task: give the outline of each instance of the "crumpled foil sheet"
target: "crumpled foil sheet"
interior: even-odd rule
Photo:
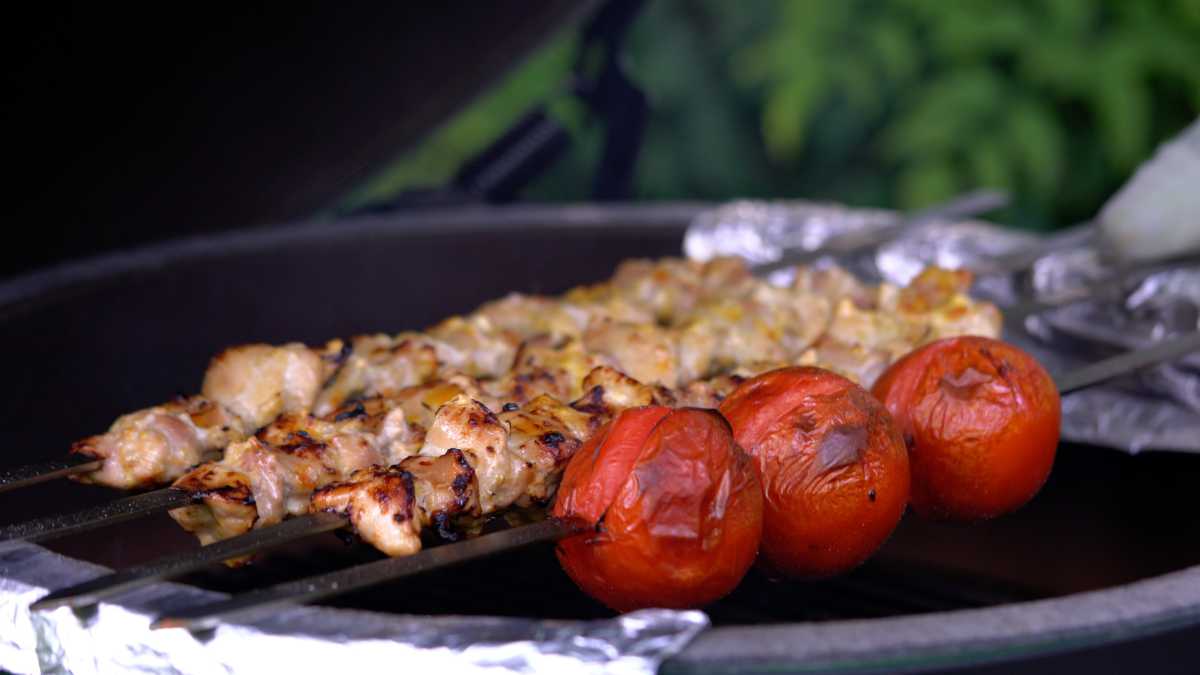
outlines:
[[[103,568],[56,554],[35,545],[21,542],[0,546],[0,669],[17,673],[101,673],[128,672],[186,674],[245,673],[312,673],[400,672],[419,673],[606,673],[637,674],[654,673],[663,660],[679,652],[711,623],[700,611],[644,610],[605,620],[573,621],[453,616],[423,617],[302,606],[283,610],[268,619],[196,634],[177,629],[150,631],[148,626],[153,617],[167,610],[209,602],[227,596],[168,582],[152,585],[82,612],[67,608],[32,614],[27,606],[53,588],[61,588],[108,572]]]
[[[1123,351],[1146,346],[1159,339],[1200,328],[1200,261],[1145,271],[1119,279],[1098,246],[1093,226],[1080,226],[1046,238],[977,221],[928,224],[876,249],[835,260],[864,279],[904,284],[928,264],[970,269],[977,274],[973,293],[997,303],[1002,309],[1032,300],[1044,301],[1099,285],[1104,289],[1088,301],[1039,314],[1019,323],[1006,322],[1005,338],[1032,352],[1054,375]],[[1143,450],[1200,451],[1200,353],[1175,363],[1161,366],[1069,394],[1063,398],[1063,437],[1068,440],[1136,452]],[[774,262],[785,248],[815,249],[832,236],[895,223],[895,212],[796,201],[764,203],[740,200],[701,214],[691,224],[685,238],[685,254],[701,261],[717,255],[738,255],[753,263]],[[771,276],[773,282],[787,283],[786,271]],[[1035,264],[1016,265],[1023,258]]]

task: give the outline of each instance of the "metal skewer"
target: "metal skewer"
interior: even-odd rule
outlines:
[[[0,543],[13,540],[21,540],[33,542],[47,540],[110,525],[155,513],[193,504],[201,499],[199,495],[174,488],[166,488],[121,499],[88,509],[64,515],[55,515],[11,525],[0,529]]]
[[[980,190],[967,193],[949,201],[915,212],[893,224],[860,232],[851,232],[832,237],[823,243],[820,248],[812,250],[785,250],[779,260],[753,266],[750,271],[757,276],[764,276],[779,270],[798,265],[809,264],[827,255],[849,255],[871,249],[896,238],[908,231],[927,223],[946,220],[959,220],[993,211],[1008,206],[1010,199],[1007,194],[991,190]]]
[[[103,461],[80,455],[70,455],[65,458],[0,470],[0,493],[75,474],[86,473],[100,469]]]
[[[91,605],[105,598],[161,580],[173,578],[223,561],[275,547],[291,541],[344,527],[348,522],[345,517],[334,513],[316,512],[286,520],[276,525],[258,529],[193,550],[161,558],[155,561],[116,572],[50,593],[32,604],[30,610],[48,610],[63,606],[78,607]]]
[[[1144,349],[1131,351],[1081,367],[1055,379],[1059,392],[1064,394],[1157,364],[1172,361],[1200,349],[1200,331],[1161,341]]]
[[[1147,261],[1116,266],[1110,276],[1047,298],[1029,299],[1003,309],[1004,320],[1008,325],[1024,326],[1026,318],[1051,310],[1069,306],[1093,299],[1104,294],[1120,290],[1132,281],[1145,278],[1151,275],[1188,265],[1200,264],[1200,258],[1192,254],[1165,260]]]
[[[227,600],[187,609],[158,618],[151,624],[151,628],[183,628],[196,631],[212,628],[222,621],[234,617],[247,618],[284,605],[310,602],[392,580],[454,565],[541,542],[555,541],[576,532],[576,528],[554,518],[539,523],[517,527],[452,544],[427,549],[406,557],[384,559],[338,571],[282,584],[232,597]]]

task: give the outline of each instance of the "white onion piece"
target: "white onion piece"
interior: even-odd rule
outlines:
[[[1112,253],[1126,260],[1149,260],[1174,257],[1200,251],[1200,120],[1184,130],[1181,134],[1158,148],[1152,158],[1140,167],[1135,174],[1105,205],[1098,218],[1104,242]]]

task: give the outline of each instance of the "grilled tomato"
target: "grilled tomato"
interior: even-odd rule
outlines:
[[[764,525],[760,562],[769,575],[794,578],[820,578],[844,572],[864,562],[890,536],[904,512],[909,493],[909,464],[902,437],[884,407],[863,388],[834,372],[812,367],[791,367],[765,373],[744,382],[722,404],[720,409],[732,426],[737,441],[756,461],[764,491]]]
[[[934,342],[901,358],[873,386],[874,395],[890,410],[908,444],[913,479],[911,502],[917,515],[945,520],[972,521],[995,517],[1017,509],[1033,497],[1050,473],[1059,437],[1061,412],[1059,394],[1049,374],[1033,357],[1009,343],[982,337],[955,337]]]
[[[616,611],[650,607],[689,608],[710,603],[734,589],[754,561],[762,531],[762,495],[750,458],[736,446],[728,424],[715,411],[647,407],[625,410],[599,432],[573,457],[565,472],[552,515],[587,529],[560,542],[556,551],[563,568],[582,590]]]

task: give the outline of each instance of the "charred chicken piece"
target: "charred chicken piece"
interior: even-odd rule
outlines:
[[[379,398],[356,402],[323,418],[302,414],[285,414],[253,436],[230,445],[221,460],[198,466],[175,482],[175,487],[202,495],[199,503],[171,511],[173,518],[205,544],[242,533],[253,526],[262,527],[278,523],[286,517],[307,513],[313,491],[366,467],[396,463],[411,453],[410,428],[405,405],[429,395],[429,391],[413,388],[407,398]]]
[[[452,520],[460,515],[479,515],[478,490],[474,471],[461,450],[452,449],[437,457],[411,457],[393,466],[375,466],[353,472],[346,481],[325,486],[312,495],[312,510],[335,512],[346,516],[357,534],[366,541],[390,556],[410,555],[421,549],[421,530],[435,526],[444,536],[453,537]]]
[[[545,394],[524,405],[495,414],[479,401],[460,395],[439,408],[419,456],[410,457],[391,467],[375,467],[353,473],[347,480],[321,488],[313,494],[312,509],[338,512],[347,516],[358,535],[391,556],[407,555],[419,550],[421,529],[435,526],[444,537],[457,536],[452,522],[456,517],[487,515],[515,505],[525,506],[544,503],[553,496],[565,465],[590,434],[603,423],[604,413],[588,413],[564,404]]]

